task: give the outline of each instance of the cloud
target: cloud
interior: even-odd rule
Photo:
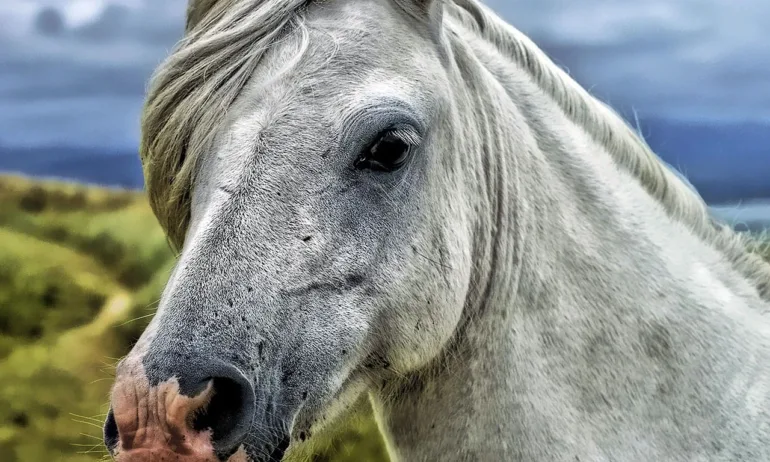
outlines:
[[[738,2],[715,0],[583,0],[579,2],[562,0],[521,1],[491,0],[488,4],[496,9],[514,25],[529,35],[561,65],[598,96],[627,111],[633,108],[641,114],[685,118],[725,119],[770,119],[770,60],[770,4],[765,0],[745,0]]]
[[[95,0],[38,1],[22,0],[3,0],[0,5],[0,130],[0,144],[57,144],[94,145],[130,147],[135,144],[138,136],[138,120],[147,81],[153,70],[167,54],[181,35],[185,5],[184,0],[123,0],[117,1]]]
[[[66,27],[65,20],[61,12],[55,8],[47,7],[42,10],[36,15],[34,23],[34,30],[38,33],[45,36],[59,36],[64,32]]]
[[[770,2],[763,0],[723,1],[719,0],[487,0],[489,5],[515,26],[526,33],[592,92],[627,114],[633,109],[644,115],[664,117],[770,119],[770,28]],[[182,30],[186,0],[1,0],[0,13],[0,143],[66,142],[71,143],[135,143],[140,108],[145,86],[152,71],[174,45]]]

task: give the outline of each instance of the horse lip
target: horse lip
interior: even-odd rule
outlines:
[[[196,455],[183,455],[167,450],[145,449],[135,449],[117,455],[116,462],[147,462],[161,460],[172,460],[180,462],[213,462],[217,461],[216,456],[207,457]]]

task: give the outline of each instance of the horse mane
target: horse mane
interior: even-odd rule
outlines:
[[[526,36],[505,22],[477,0],[453,0],[445,2],[453,17],[491,43],[528,73],[537,85],[553,98],[569,119],[582,128],[598,143],[606,148],[618,166],[637,178],[646,191],[660,203],[671,218],[686,225],[697,236],[724,254],[737,270],[753,283],[763,299],[770,301],[770,265],[756,252],[762,245],[746,234],[737,232],[729,226],[714,219],[710,214],[704,201],[688,184],[666,167],[639,134],[611,108],[592,96],[554,62]]]
[[[187,12],[186,34],[174,51],[159,68],[151,81],[143,114],[140,151],[150,204],[175,249],[181,249],[190,218],[190,194],[196,165],[208,147],[226,112],[241,92],[263,56],[278,36],[289,28],[301,25],[300,12],[310,0],[190,0]],[[613,110],[592,96],[549,59],[529,38],[502,20],[477,0],[442,0],[448,14],[492,43],[505,55],[521,66],[544,91],[552,97],[570,119],[606,148],[617,164],[638,179],[643,187],[662,205],[671,218],[686,225],[700,238],[722,252],[738,271],[754,283],[761,297],[770,301],[770,265],[751,249],[756,247],[756,242],[712,218],[703,200],[663,164],[640,136]]]

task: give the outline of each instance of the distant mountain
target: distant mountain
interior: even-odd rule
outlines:
[[[140,160],[137,152],[128,150],[58,147],[13,148],[0,146],[0,171],[14,172],[32,176],[67,179],[105,186],[139,189],[143,187],[143,178]]]
[[[641,132],[656,153],[669,164],[683,172],[709,204],[724,204],[756,199],[770,199],[770,125],[746,123],[735,124],[715,123],[690,123],[658,119],[646,119],[641,122]],[[132,150],[113,150],[68,147],[12,148],[0,146],[0,170],[13,171],[35,176],[58,177],[109,186],[141,188],[143,183],[140,164],[137,153]]]
[[[742,204],[738,206],[711,206],[711,214],[737,229],[743,231],[761,232],[766,230],[770,231],[770,200],[763,202],[753,202]]]

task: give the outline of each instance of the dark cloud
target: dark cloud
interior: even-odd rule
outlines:
[[[745,0],[738,2],[719,0],[580,0],[488,0],[488,4],[536,41],[548,54],[591,91],[628,115],[632,110],[644,115],[686,118],[725,118],[770,119],[770,27],[770,4],[765,0]],[[180,37],[186,0],[1,0],[0,11],[0,143],[29,143],[56,140],[72,143],[135,143],[138,115],[148,77]]]
[[[56,9],[48,6],[38,13],[35,19],[34,26],[35,31],[45,36],[60,36],[65,30],[64,20],[61,13]]]

